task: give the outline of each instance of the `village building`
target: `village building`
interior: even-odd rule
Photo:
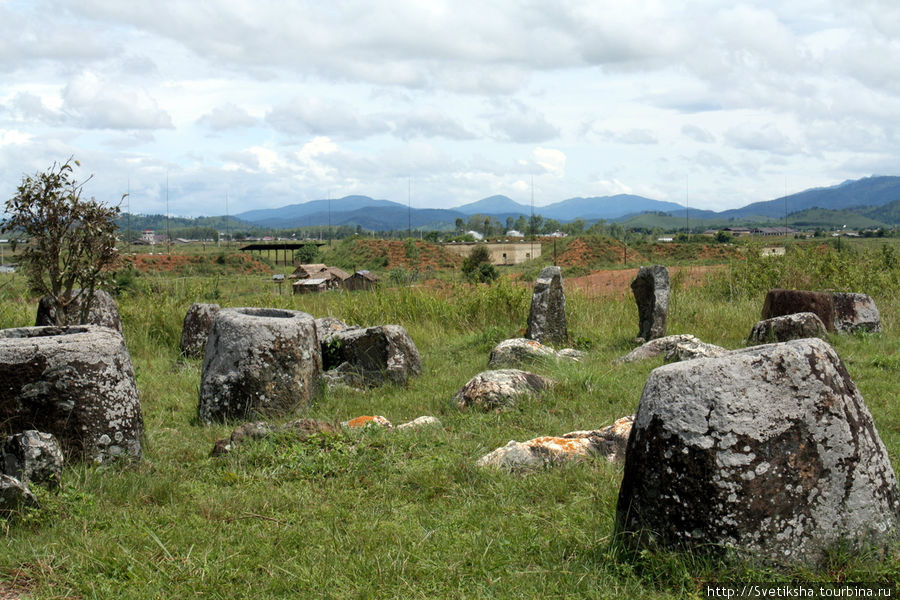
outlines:
[[[479,245],[487,248],[492,265],[512,265],[521,263],[541,256],[541,244],[526,242],[510,242],[508,243],[486,243],[482,244],[470,243],[443,244],[443,248],[464,258],[468,257],[474,250]]]
[[[292,284],[292,288],[293,294],[302,294],[323,292],[333,288],[328,286],[332,280],[328,277],[316,277],[312,278],[299,279]]]
[[[343,285],[348,291],[367,290],[371,289],[378,283],[379,279],[376,275],[367,270],[359,270],[344,280]]]

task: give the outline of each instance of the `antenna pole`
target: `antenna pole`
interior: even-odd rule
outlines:
[[[126,207],[127,213],[127,226],[128,232],[127,236],[128,244],[128,250],[129,254],[132,250],[131,243],[132,230],[131,232],[131,224],[130,201],[130,175],[127,180],[127,195],[126,193],[127,203]]]
[[[686,176],[686,224],[685,233],[687,237],[689,234],[689,176]]]
[[[411,232],[411,177],[408,177],[408,237],[410,238],[412,237]]]
[[[166,179],[166,249],[168,255],[170,252],[170,239],[169,216],[169,175],[167,170]]]
[[[532,175],[531,180],[531,216],[530,220],[531,238],[531,258],[533,261],[535,257],[534,254],[535,226],[534,211],[534,179]]]

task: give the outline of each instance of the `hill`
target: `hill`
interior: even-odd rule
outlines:
[[[353,195],[333,200],[321,199],[298,204],[294,204],[272,209],[257,209],[234,215],[239,219],[264,227],[274,227],[285,228],[315,225],[328,225],[329,212],[333,220],[336,216],[349,212],[367,208],[380,209],[400,209],[407,210],[406,206],[393,201],[373,199],[367,196]]]
[[[889,203],[880,206],[855,209],[853,211],[864,216],[889,225],[896,225],[900,224],[900,198]]]
[[[832,187],[810,189],[799,193],[767,201],[753,203],[742,208],[723,211],[719,215],[726,218],[745,218],[751,215],[757,215],[774,218],[784,218],[786,211],[795,212],[806,209],[815,208],[838,210],[860,207],[875,207],[884,205],[900,199],[900,177],[890,176],[873,176],[858,180],[848,181]]]
[[[768,224],[773,220],[783,221],[786,210],[796,212],[814,208],[839,211],[847,209],[882,223],[895,224],[900,220],[900,210],[894,203],[900,199],[900,177],[874,176],[829,187],[817,188],[773,200],[753,203],[741,208],[718,212],[686,207],[674,202],[667,202],[630,194],[588,197],[576,197],[534,208],[534,212],[544,218],[564,222],[580,219],[587,221],[610,220],[629,220],[645,213],[665,213],[675,220],[649,219],[658,223],[647,228],[659,226],[668,230],[681,229],[687,211],[689,221],[707,227],[719,227],[740,224]],[[476,214],[495,217],[502,222],[508,217],[529,216],[532,208],[502,195],[495,195],[450,209],[411,208],[406,204],[355,195],[333,200],[318,200],[271,209],[260,209],[236,214],[236,219],[260,227],[280,229],[330,225],[357,226],[376,231],[403,230],[408,228],[442,230],[452,229],[456,220]],[[823,226],[844,225],[847,219],[840,218],[837,222],[819,224]],[[647,227],[645,219],[637,219],[634,227]],[[879,207],[890,206],[879,213]]]
[[[865,229],[882,227],[886,224],[851,210],[835,210],[819,208],[812,208],[789,214],[786,222],[791,226],[801,229],[819,227],[823,228],[840,227],[844,226],[854,229]]]

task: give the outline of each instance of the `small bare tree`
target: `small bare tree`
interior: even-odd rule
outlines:
[[[96,288],[107,282],[118,259],[114,219],[119,213],[119,207],[107,207],[93,199],[83,200],[81,196],[84,184],[75,180],[73,171],[79,162],[70,157],[64,164],[54,163],[47,171],[23,178],[15,196],[7,200],[0,232],[15,234],[26,240],[20,260],[32,292],[41,296],[49,296],[54,306],[58,326],[86,322]],[[11,241],[14,250],[18,239],[11,235]],[[78,307],[76,314],[70,314],[70,307]]]

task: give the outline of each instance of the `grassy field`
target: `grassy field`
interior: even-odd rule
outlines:
[[[146,433],[143,461],[136,465],[67,465],[59,494],[40,493],[42,508],[1,524],[0,582],[27,590],[35,598],[686,598],[700,596],[707,581],[892,581],[900,570],[900,547],[885,558],[837,553],[818,569],[780,569],[729,559],[656,551],[628,554],[615,542],[613,525],[622,465],[591,460],[519,476],[474,467],[477,458],[506,442],[602,426],[635,411],[646,376],[661,360],[617,366],[611,361],[629,351],[638,326],[635,302],[570,293],[566,299],[570,336],[588,355],[582,363],[549,365],[539,371],[560,381],[555,389],[503,413],[459,411],[450,399],[469,378],[487,368],[488,352],[498,341],[523,334],[530,300],[530,288],[505,281],[490,287],[448,282],[438,286],[388,287],[376,292],[277,295],[266,275],[178,276],[143,274],[126,283],[118,301],[142,399]],[[232,426],[199,426],[196,417],[201,361],[180,359],[178,348],[182,319],[190,304],[200,301],[230,306],[281,306],[363,325],[398,323],[407,328],[423,356],[425,372],[406,387],[391,386],[360,392],[327,390],[306,416],[334,421],[379,413],[397,424],[424,414],[438,416],[444,427],[406,433],[370,429],[298,441],[284,436],[242,445],[224,458],[209,457],[214,441],[229,435]],[[900,469],[900,412],[896,383],[900,365],[900,268],[887,250],[875,247],[854,252],[793,250],[782,263],[752,259],[737,263],[705,287],[684,289],[674,280],[668,333],[688,333],[729,348],[740,348],[758,317],[768,285],[848,288],[873,294],[881,311],[885,333],[830,338],[868,403],[896,471]],[[20,279],[0,280],[0,327],[33,325],[36,302],[25,295]]]

